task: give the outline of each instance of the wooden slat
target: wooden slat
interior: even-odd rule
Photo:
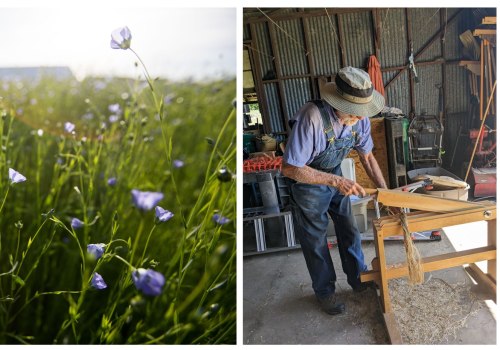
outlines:
[[[497,234],[496,219],[488,221],[487,234],[487,244],[492,246],[496,246],[497,238]],[[497,259],[488,261],[487,266],[487,272],[489,276],[491,276],[496,282],[497,276],[497,271],[496,260]]]
[[[474,263],[470,264],[469,265],[469,266],[465,268],[466,270],[477,283],[482,285],[482,287],[485,287],[492,295],[496,296],[496,282],[492,277],[487,274],[486,274]]]
[[[463,209],[474,208],[481,208],[485,206],[477,202],[471,202],[441,198],[433,196],[414,193],[404,192],[397,190],[392,190],[382,189],[378,188],[377,200],[387,206],[407,208],[418,210],[437,212],[446,212]]]
[[[385,255],[385,249],[383,237],[384,237],[382,229],[381,231],[373,231],[377,234],[374,238],[375,248],[377,255],[379,267],[379,274],[380,278],[379,281],[380,299],[383,313],[387,313],[392,311],[390,300],[389,290],[388,283],[388,279],[386,275],[387,271],[386,269],[387,265]]]
[[[478,261],[491,260],[496,258],[496,247],[489,246],[478,248],[428,257],[422,259],[422,266],[425,272],[444,269],[458,266],[466,264],[470,264]],[[408,268],[405,263],[401,263],[388,266],[385,275],[387,279],[391,279],[409,276]],[[372,270],[361,273],[361,281],[367,281],[378,280],[380,275],[379,271]]]
[[[480,204],[485,205],[480,208],[475,208],[463,209],[452,211],[445,213],[439,213],[423,211],[413,211],[406,214],[408,220],[415,221],[421,220],[438,216],[441,217],[448,217],[454,215],[462,215],[471,213],[475,212],[479,212],[484,213],[484,211],[490,211],[493,216],[496,209],[496,203],[489,201],[484,201]],[[386,225],[400,225],[399,215],[387,215],[389,216],[384,216],[379,219],[374,219],[374,222],[377,222],[382,228]]]
[[[496,35],[496,29],[475,29],[473,33],[474,36],[487,35]]]
[[[386,327],[389,337],[390,343],[393,344],[403,344],[402,337],[399,329],[398,324],[395,318],[395,314],[392,312],[388,313],[383,314]]]
[[[480,210],[478,211],[467,211],[461,214],[451,213],[426,217],[408,218],[407,222],[409,231],[412,232],[422,231],[451,226],[486,220],[496,220],[496,210]],[[404,234],[404,230],[400,223],[384,224],[382,227],[384,231],[384,238]],[[491,214],[487,219],[485,216],[483,211],[487,211]]]
[[[496,24],[496,16],[487,16],[482,19],[482,24]]]

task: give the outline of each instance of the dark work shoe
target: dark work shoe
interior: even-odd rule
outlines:
[[[359,286],[353,287],[354,294],[355,293],[360,293],[368,289],[368,288],[375,289],[376,287],[376,286],[375,282],[371,281],[366,281],[368,282],[363,282],[358,285]]]
[[[318,297],[317,298],[323,311],[331,315],[337,315],[343,313],[345,310],[345,304],[343,303],[337,303],[336,300],[335,294],[331,294],[331,295],[322,298]]]

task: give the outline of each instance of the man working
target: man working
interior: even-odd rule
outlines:
[[[283,175],[293,180],[291,187],[291,201],[295,227],[312,281],[313,288],[323,310],[333,315],[342,313],[345,309],[345,304],[336,302],[335,293],[336,276],[327,243],[328,213],[333,220],[343,269],[349,284],[356,293],[367,289],[367,284],[360,282],[360,272],[367,270],[361,246],[360,235],[352,214],[349,195],[365,196],[364,188],[355,182],[342,177],[340,164],[353,147],[358,152],[362,164],[368,175],[379,188],[387,188],[383,176],[376,160],[372,153],[373,143],[369,118],[377,114],[384,108],[384,97],[374,90],[369,76],[365,71],[351,67],[341,68],[336,76],[335,82],[323,83],[320,87],[321,100],[306,103],[294,117],[294,124],[284,153],[282,171]]]

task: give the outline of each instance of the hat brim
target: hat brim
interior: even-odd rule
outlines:
[[[341,112],[362,117],[371,117],[376,115],[385,107],[385,98],[380,93],[375,90],[373,90],[372,100],[367,103],[355,103],[345,100],[337,91],[336,84],[333,82],[328,82],[321,86],[320,87],[320,94],[321,98],[335,109]]]

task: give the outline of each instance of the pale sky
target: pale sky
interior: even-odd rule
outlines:
[[[146,65],[152,77],[159,76],[176,80],[191,77],[197,79],[236,76],[236,8],[106,8],[83,6],[85,7],[39,8],[26,8],[0,7],[0,67],[45,66],[69,66],[78,79],[88,75],[113,75],[135,77],[141,72],[133,66],[136,60],[132,52],[110,49],[111,32],[118,27],[128,26],[132,34],[132,47],[140,56]]]

